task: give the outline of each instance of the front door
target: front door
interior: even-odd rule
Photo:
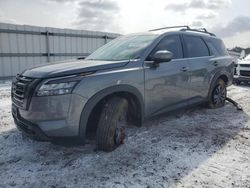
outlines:
[[[169,62],[160,63],[158,67],[148,67],[146,62],[144,63],[145,73],[145,100],[146,116],[153,115],[175,109],[181,107],[187,106],[187,100],[189,97],[188,86],[189,78],[188,74],[189,64],[188,60],[183,58],[183,49],[180,36],[178,35],[170,35],[163,38],[153,51],[150,54],[146,61],[151,61],[153,56],[157,51],[162,50],[167,50],[173,53],[173,59]]]

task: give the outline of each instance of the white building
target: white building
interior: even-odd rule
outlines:
[[[16,25],[10,24],[0,23],[0,78],[14,76],[18,73],[29,67],[60,60],[71,59],[79,57],[86,56],[92,52],[96,49],[120,35],[119,34],[82,30],[61,29],[55,28],[41,27],[22,25]]]

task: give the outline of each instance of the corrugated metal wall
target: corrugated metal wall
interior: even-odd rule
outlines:
[[[45,63],[50,62],[67,59],[72,59],[78,57],[85,56],[94,51],[94,50],[120,35],[113,33],[109,33],[80,30],[60,29],[54,28],[19,25],[8,24],[0,23],[0,78],[14,76],[18,73],[29,67]]]

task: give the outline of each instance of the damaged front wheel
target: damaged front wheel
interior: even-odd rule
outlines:
[[[100,150],[107,151],[111,151],[118,147],[120,145],[124,143],[124,141],[126,134],[127,119],[128,103],[126,99],[119,97],[113,97],[109,99],[108,99],[103,108],[101,114],[98,125],[97,132],[97,149]]]

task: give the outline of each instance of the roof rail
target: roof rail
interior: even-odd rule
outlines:
[[[210,32],[209,32],[204,28],[191,29],[190,27],[186,29],[182,29],[179,31],[191,31],[203,33],[208,34],[211,36],[216,36],[216,35]]]
[[[170,27],[166,27],[158,28],[150,30],[148,31],[155,31],[168,29],[177,28],[186,28],[186,30],[190,30],[191,28],[188,26],[172,26]]]
[[[192,29],[188,26],[186,25],[182,26],[177,26],[165,27],[149,30],[150,31],[156,31],[168,29],[177,28],[183,28],[179,30],[182,31],[190,31],[203,33],[208,34],[211,36],[216,36],[216,35],[212,33],[207,31],[206,28],[202,28]]]

